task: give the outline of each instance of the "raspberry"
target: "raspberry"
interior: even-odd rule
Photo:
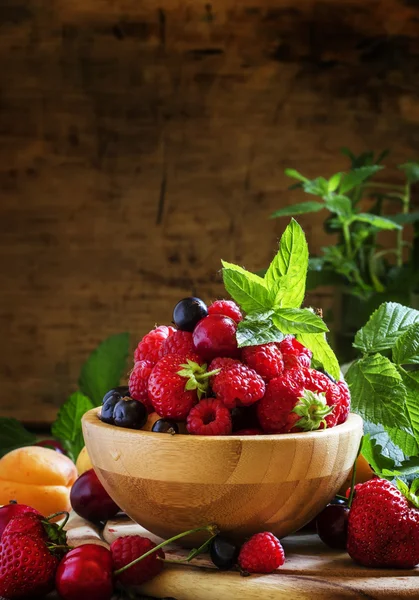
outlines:
[[[248,366],[252,368],[266,381],[270,380],[281,375],[284,369],[284,364],[281,351],[275,342],[261,345],[244,347],[242,351],[242,359]]]
[[[231,358],[225,357],[217,357],[210,362],[208,369],[209,372],[220,369],[223,369],[230,366],[234,364],[242,364],[239,360]],[[210,377],[210,382],[211,388],[214,381],[215,375]]]
[[[344,380],[340,380],[342,381],[337,382],[337,385],[340,390],[340,413],[338,418],[337,423],[338,424],[345,422],[350,412],[351,400],[350,392],[348,386]]]
[[[285,560],[285,556],[284,551],[278,539],[271,532],[264,532],[253,535],[248,541],[244,543],[240,551],[238,562],[241,569],[248,573],[252,573],[267,574],[271,573],[284,564]]]
[[[239,322],[243,320],[243,316],[238,305],[234,302],[230,300],[217,300],[208,307],[208,314],[218,314],[223,315],[229,317],[238,324]]]
[[[261,377],[251,368],[241,363],[237,363],[227,367],[223,368],[219,374],[215,376],[212,387],[214,392],[218,398],[224,403],[227,408],[231,409],[237,406],[247,406],[256,402],[262,398],[265,392],[265,383]]]
[[[116,539],[111,545],[110,548],[114,570],[118,570],[157,546],[157,545],[147,538],[137,535],[130,535]],[[139,585],[150,580],[159,574],[163,568],[164,563],[159,558],[164,559],[165,555],[162,549],[159,549],[117,576],[118,581],[126,585]]]
[[[209,361],[216,357],[231,357],[235,358],[240,355],[240,351],[237,346],[236,333],[237,325],[231,318],[217,314],[212,314],[204,318],[198,323],[193,332],[193,340],[195,351],[206,360]]]
[[[301,367],[311,367],[312,352],[291,336],[286,336],[278,345],[282,353],[285,369],[289,369]]]
[[[157,327],[144,336],[136,348],[134,355],[134,362],[137,362],[141,360],[148,360],[155,364],[159,359],[160,348],[165,339],[172,335],[176,330],[172,327],[163,325]]]
[[[192,332],[177,330],[165,340],[163,342],[160,348],[160,358],[168,354],[181,354],[185,356],[193,355],[197,354],[196,353],[193,346],[192,336]]]
[[[192,408],[187,418],[187,429],[190,434],[201,435],[229,435],[232,429],[232,425],[230,413],[221,401],[213,398],[209,398],[200,401],[197,405]]]
[[[148,395],[148,381],[154,365],[150,360],[140,360],[135,363],[129,378],[129,391],[131,398],[142,402],[146,406],[148,413],[153,412],[153,407]]]

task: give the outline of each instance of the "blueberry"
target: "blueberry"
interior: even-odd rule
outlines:
[[[108,397],[106,401],[103,404],[101,409],[100,418],[103,422],[110,424],[114,424],[113,414],[115,406],[121,399],[119,395],[115,394]]]
[[[178,302],[175,307],[173,313],[173,321],[180,330],[192,332],[199,321],[208,315],[207,306],[202,300],[196,297],[187,297]]]
[[[117,387],[112,389],[107,392],[103,398],[102,403],[104,404],[106,400],[110,397],[115,395],[119,397],[119,399],[126,396],[129,396],[129,390],[128,386],[119,386]]]
[[[146,423],[148,416],[147,410],[144,404],[140,401],[129,399],[121,399],[115,405],[113,413],[113,419],[116,426],[134,429],[141,429]]]
[[[151,432],[175,434],[180,432],[176,422],[169,419],[162,419],[164,418],[158,420],[153,424]]]
[[[234,567],[238,558],[239,548],[221,536],[216,536],[212,541],[210,545],[210,556],[211,560],[216,567],[221,570],[228,570]]]

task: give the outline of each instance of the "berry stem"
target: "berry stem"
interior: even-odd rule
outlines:
[[[158,560],[166,563],[175,564],[187,564],[194,558],[207,550],[211,542],[217,535],[217,533],[215,533],[198,548],[192,549],[188,556],[184,559],[163,559],[158,556]]]
[[[355,491],[355,484],[357,465],[357,460],[361,452],[363,439],[362,437],[361,440],[356,457],[354,463],[352,471],[351,484],[351,490],[350,495],[348,501],[348,507],[350,508],[352,503]]]
[[[61,511],[52,514],[45,518],[45,521],[48,522],[52,519],[56,517],[61,515],[65,515],[64,522],[59,526],[58,531],[60,531],[64,528],[67,523],[69,519],[69,512],[65,511]]]
[[[117,570],[113,572],[113,575],[116,576],[122,573],[142,560],[148,556],[154,553],[165,546],[178,540],[189,535],[196,533],[205,531],[209,533],[212,537],[218,533],[218,529],[216,525],[211,524],[209,525],[189,530],[185,532],[176,535],[169,539],[162,542],[158,545],[144,554],[138,557],[126,565]]]

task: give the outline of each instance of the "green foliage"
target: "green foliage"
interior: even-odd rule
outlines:
[[[19,447],[31,445],[36,441],[36,437],[25,429],[17,419],[0,417],[0,458],[7,453]]]

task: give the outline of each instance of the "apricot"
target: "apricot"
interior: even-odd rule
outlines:
[[[29,446],[11,451],[0,459],[0,505],[6,504],[11,500],[33,507],[45,516],[61,511],[71,511],[70,496],[70,490],[77,477],[77,469],[73,462],[67,457],[53,450],[37,446]]]
[[[83,474],[85,472],[93,468],[88,452],[86,447],[84,446],[80,452],[76,461],[76,465],[77,471],[79,476]]]
[[[355,484],[363,483],[373,478],[374,474],[369,464],[365,458],[361,455],[357,458],[356,467]],[[352,469],[347,478],[339,490],[338,494],[345,496],[346,492],[351,485]]]

